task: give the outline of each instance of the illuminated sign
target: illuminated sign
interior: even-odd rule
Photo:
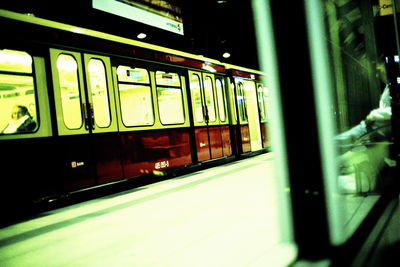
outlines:
[[[391,15],[393,14],[393,5],[392,0],[379,0],[379,6],[380,16]],[[400,5],[400,1],[398,0],[396,0],[397,12],[399,12]]]
[[[141,0],[142,1],[126,0],[93,0],[93,8],[100,10],[126,18],[146,24],[182,35],[184,34],[183,27],[183,22],[181,14],[181,8],[172,4],[167,1]]]

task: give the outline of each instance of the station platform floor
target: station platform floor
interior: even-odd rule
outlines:
[[[205,267],[280,266],[285,266],[296,257],[295,248],[282,242],[284,228],[281,221],[277,218],[281,216],[281,208],[274,171],[274,162],[272,152],[178,177],[116,194],[45,212],[33,218],[0,229],[0,266],[86,266],[177,267]]]

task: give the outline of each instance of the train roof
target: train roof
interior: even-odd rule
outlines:
[[[157,57],[158,59],[167,61],[170,63],[181,65],[188,65],[192,67],[199,68],[213,72],[220,72],[224,73],[229,72],[234,73],[235,76],[242,76],[250,79],[250,73],[259,76],[264,74],[260,71],[256,70],[222,62],[218,60],[186,52],[160,46],[123,37],[98,31],[76,26],[37,17],[30,14],[23,14],[7,10],[0,9],[0,17],[41,26],[80,35],[82,36],[93,37],[126,45],[130,45],[139,48],[150,50],[156,53],[161,53],[168,56],[164,57]]]

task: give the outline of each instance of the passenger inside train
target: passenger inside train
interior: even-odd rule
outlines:
[[[33,119],[29,112],[27,107],[23,105],[17,105],[13,107],[11,114],[11,119],[9,123],[7,125],[2,131],[3,134],[9,134],[23,132],[31,132],[35,130],[37,124],[36,123]]]

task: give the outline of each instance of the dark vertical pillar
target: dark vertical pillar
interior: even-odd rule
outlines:
[[[283,134],[286,141],[286,152],[292,197],[295,237],[299,250],[299,257],[304,259],[315,260],[326,258],[329,252],[330,243],[323,178],[323,167],[319,137],[319,128],[315,104],[316,100],[310,55],[310,48],[308,36],[308,28],[305,7],[303,1],[292,1],[285,4],[279,0],[270,0],[270,5],[275,42],[278,73],[278,80],[282,102],[281,107],[284,126]]]

